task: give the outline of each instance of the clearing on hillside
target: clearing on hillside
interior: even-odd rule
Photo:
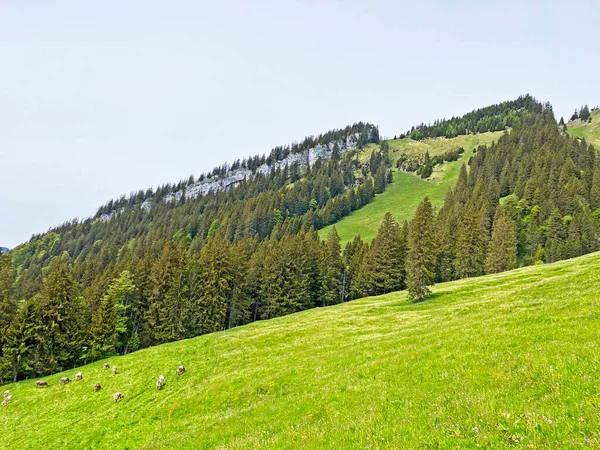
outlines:
[[[581,139],[585,138],[589,143],[593,144],[596,149],[600,150],[600,109],[591,112],[592,123],[584,122],[579,119],[572,121],[567,124],[568,134]]]
[[[410,156],[422,156],[428,151],[432,157],[460,147],[464,148],[465,152],[458,161],[444,163],[435,167],[433,173],[429,179],[422,179],[414,174],[395,171],[393,181],[382,194],[376,196],[372,202],[353,212],[338,222],[320,230],[319,235],[324,239],[335,226],[343,245],[358,235],[364,240],[369,241],[373,239],[384,216],[387,212],[391,212],[398,221],[410,220],[419,204],[427,195],[434,206],[441,206],[448,189],[454,186],[462,164],[467,162],[474,149],[481,145],[488,145],[497,140],[504,132],[489,132],[479,134],[460,136],[452,139],[442,138],[428,139],[421,141],[416,141],[409,138],[388,141],[394,162],[403,153]],[[361,156],[366,159],[370,153],[369,149],[376,147],[372,145],[362,152]]]
[[[600,443],[600,281],[597,275],[600,253],[549,265],[533,266],[501,274],[436,285],[432,298],[420,304],[407,303],[404,291],[309,311],[144,350],[47,377],[49,388],[34,388],[35,379],[5,386],[12,394],[12,402],[0,410],[1,448],[22,448],[24,441],[31,448],[434,448],[596,448]],[[58,387],[59,378],[83,372],[83,380]],[[105,361],[120,368],[115,377],[102,367]],[[153,384],[160,373],[167,379],[160,392]],[[177,377],[174,370],[183,363],[188,371]],[[119,391],[125,398],[113,403],[112,394]],[[97,381],[103,388],[97,392],[92,388]]]

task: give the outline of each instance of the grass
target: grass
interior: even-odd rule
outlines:
[[[585,138],[589,143],[593,144],[596,149],[600,149],[600,110],[596,110],[591,113],[592,121],[591,123],[583,122],[578,119],[567,124],[569,134],[580,139]]]
[[[600,253],[550,265],[529,267],[501,274],[436,285],[432,298],[420,304],[409,304],[403,292],[308,311],[109,359],[120,368],[116,377],[102,369],[102,361],[45,378],[52,387],[36,390],[33,379],[3,387],[13,394],[12,404],[0,410],[1,448],[165,448],[216,449],[261,448],[372,448],[513,448],[518,449],[599,448],[600,438],[600,279],[597,275]],[[58,387],[58,380],[82,370],[85,380]],[[166,375],[166,387],[158,392],[153,384],[160,373]],[[178,364],[184,364],[189,372],[177,378],[173,372]],[[112,403],[111,394],[118,390],[126,396],[120,403]],[[95,381],[103,384],[101,392],[92,392]]]
[[[497,140],[502,132],[463,136],[451,139],[440,138],[421,141],[415,141],[411,139],[393,140],[388,141],[393,152],[393,157],[396,158],[403,153],[410,155],[424,155],[427,150],[432,157],[458,147],[463,147],[466,151],[458,161],[447,163],[436,167],[433,174],[428,180],[424,180],[412,174],[395,171],[393,178],[393,183],[389,185],[386,191],[375,198],[373,202],[352,213],[335,224],[324,228],[319,231],[320,237],[326,237],[334,226],[339,234],[343,245],[359,234],[363,240],[371,241],[375,236],[379,226],[385,214],[390,211],[398,221],[402,221],[411,219],[418,205],[427,195],[434,206],[441,206],[448,189],[454,185],[460,171],[460,166],[468,161],[473,149],[480,145],[487,145]],[[369,147],[362,154],[370,154]]]

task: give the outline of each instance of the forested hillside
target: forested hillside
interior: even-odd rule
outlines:
[[[353,212],[339,221],[319,230],[319,234],[324,240],[335,226],[343,245],[352,240],[356,235],[369,242],[376,236],[378,227],[387,212],[391,212],[394,218],[400,222],[411,219],[419,203],[427,196],[435,207],[441,207],[447,190],[455,185],[462,165],[468,162],[479,145],[489,145],[501,136],[503,132],[486,132],[449,138],[441,137],[416,141],[408,138],[388,140],[393,169],[393,181],[381,195],[377,195],[372,202]],[[456,151],[457,157],[432,166],[430,174],[424,173],[420,175],[416,173],[418,167],[425,167],[424,161],[427,154],[433,161]],[[409,161],[415,164],[414,168],[397,167],[398,163],[405,164]]]
[[[562,133],[548,104],[531,104],[524,110],[517,101],[518,111],[525,111],[493,144],[479,146],[460,168],[456,186],[446,194],[443,207],[437,212],[427,198],[417,207],[414,220],[401,223],[386,213],[371,244],[356,237],[343,248],[334,228],[322,241],[315,231],[361,208],[388,188],[392,167],[427,178],[441,165],[459,160],[466,150],[454,149],[435,155],[396,154],[388,141],[379,142],[377,128],[364,123],[328,134],[332,142],[321,137],[302,146],[297,155],[323,145],[327,156],[308,164],[278,164],[294,153],[291,147],[273,151],[269,170],[259,171],[262,159],[237,163],[214,171],[209,177],[229,176],[231,170],[254,168],[253,176],[229,187],[193,197],[184,195],[186,186],[198,186],[196,179],[112,202],[100,209],[96,218],[63,224],[0,257],[0,379],[11,380],[48,374],[109,356],[317,307],[408,288],[413,301],[426,299],[430,284],[578,256],[597,249],[600,211],[600,165],[592,146]]]
[[[471,133],[478,133],[494,131],[501,131],[516,124],[521,118],[537,114],[541,112],[541,105],[531,95],[524,95],[513,101],[509,101],[475,110],[460,117],[453,117],[450,119],[437,120],[431,125],[422,124],[411,129],[406,135],[415,140],[438,137],[446,137],[450,138]]]

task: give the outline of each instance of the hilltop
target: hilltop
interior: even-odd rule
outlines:
[[[452,448],[571,448],[596,447],[600,442],[598,406],[600,304],[598,300],[600,253],[562,262],[524,268],[506,273],[436,285],[431,300],[420,304],[408,303],[404,292],[363,299],[326,308],[321,308],[164,345],[105,360],[119,367],[120,374],[114,377],[102,369],[104,360],[45,378],[52,387],[36,390],[33,379],[6,386],[14,396],[9,407],[0,409],[1,448],[16,448],[26,441],[31,448],[128,448]],[[85,380],[58,387],[58,379],[73,375],[82,370]],[[153,384],[159,374],[166,375],[166,387],[158,392]],[[119,404],[112,403],[111,394],[119,389],[126,396]],[[179,378],[173,373],[178,364],[184,364],[189,372]],[[92,392],[94,382],[102,382],[101,392]]]

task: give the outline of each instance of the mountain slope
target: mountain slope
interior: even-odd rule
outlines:
[[[579,119],[572,121],[567,124],[568,132],[570,135],[581,139],[585,138],[590,143],[594,145],[596,149],[600,149],[600,109],[591,112],[592,123],[584,122]]]
[[[447,190],[455,184],[462,164],[467,162],[473,154],[473,150],[480,145],[488,145],[497,140],[504,132],[487,132],[478,134],[459,136],[455,138],[438,138],[416,141],[410,138],[398,139],[388,141],[392,152],[392,158],[396,159],[403,154],[413,157],[423,157],[427,151],[432,157],[460,147],[466,150],[458,161],[448,162],[436,167],[432,175],[427,180],[423,179],[412,173],[396,171],[393,176],[393,181],[382,194],[376,196],[372,202],[353,212],[338,222],[318,231],[321,237],[326,237],[334,226],[340,236],[342,243],[346,243],[358,235],[364,240],[370,241],[377,233],[378,228],[385,214],[390,211],[399,222],[411,219],[417,206],[427,195],[435,206],[440,206],[443,202]],[[362,153],[367,155],[369,148],[365,148]]]
[[[4,387],[14,395],[10,406],[0,409],[1,448],[18,448],[26,441],[31,448],[166,448],[472,448],[477,447],[500,448],[591,448],[600,444],[600,371],[598,330],[600,326],[599,277],[600,253],[554,264],[529,267],[500,274],[436,285],[432,299],[420,304],[408,304],[403,292],[307,311],[222,332],[152,348],[106,361],[119,367],[119,374],[113,377],[101,368],[104,361],[45,378],[52,387],[36,390],[33,379]],[[85,380],[58,387],[61,376],[73,376],[80,369]],[[159,374],[166,375],[166,387],[158,392],[153,384]],[[189,373],[177,378],[173,373],[178,364],[185,364]],[[119,404],[112,403],[111,394],[118,390],[126,396]],[[92,392],[95,381],[103,384],[101,392]]]

